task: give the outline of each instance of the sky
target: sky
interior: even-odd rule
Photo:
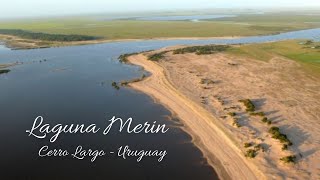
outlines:
[[[163,10],[190,9],[213,8],[235,8],[258,7],[320,7],[320,0],[0,0],[0,18],[9,18],[22,17],[41,16],[64,15],[78,14],[99,13],[130,12],[142,11]]]

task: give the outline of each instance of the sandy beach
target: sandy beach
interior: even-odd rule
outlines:
[[[221,53],[206,55],[186,54],[174,55],[170,52],[166,54],[164,59],[156,62],[147,59],[147,55],[154,52],[143,53],[128,57],[129,62],[142,67],[147,71],[152,72],[151,76],[139,82],[131,83],[130,86],[149,95],[172,111],[183,123],[187,132],[192,135],[195,145],[199,147],[208,161],[215,169],[222,179],[320,179],[320,173],[320,148],[320,132],[319,113],[320,102],[315,100],[320,98],[319,90],[320,84],[317,78],[304,72],[299,64],[291,60],[276,56],[267,62]],[[263,124],[258,116],[249,116],[242,104],[237,101],[242,99],[251,99],[256,107],[257,111],[263,111],[266,117],[272,121],[271,125]],[[271,126],[278,126],[294,144],[286,150],[281,150],[282,144],[277,140],[272,138],[268,131]],[[246,149],[244,143],[260,144],[264,150],[258,152],[256,157],[251,159],[244,156]],[[288,164],[281,162],[280,158],[292,154],[297,155],[296,164]],[[241,126],[237,128],[233,124],[233,117],[229,116],[231,112],[236,114]],[[155,51],[158,52],[174,49],[178,47],[171,47]]]

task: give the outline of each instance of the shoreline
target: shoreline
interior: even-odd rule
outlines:
[[[130,39],[102,39],[98,40],[80,41],[65,42],[57,41],[44,41],[32,39],[24,39],[16,36],[0,34],[0,43],[2,40],[4,46],[12,50],[24,50],[31,49],[52,48],[56,47],[77,46],[83,45],[100,44],[106,43],[121,42],[127,42],[142,41],[163,40],[201,40],[226,39],[238,39],[243,37],[241,36],[232,36],[210,37],[166,37],[152,38]],[[37,45],[37,43],[41,44],[42,43],[46,44],[47,42],[47,45]]]
[[[320,151],[309,154],[316,146],[318,132],[314,131],[319,126],[316,121],[318,116],[317,109],[320,104],[312,101],[319,98],[314,91],[319,83],[314,81],[300,71],[301,65],[289,59],[273,54],[271,59],[267,61],[260,61],[254,57],[239,56],[226,53],[218,53],[207,55],[186,54],[174,55],[169,51],[180,46],[179,45],[136,54],[128,57],[128,64],[140,66],[152,75],[148,77],[139,79],[143,81],[128,81],[129,85],[134,89],[150,96],[157,102],[163,105],[180,119],[184,125],[183,130],[191,135],[193,144],[199,148],[209,164],[222,179],[248,178],[253,179],[264,179],[271,176],[275,178],[293,178],[298,177],[302,179],[315,176],[317,160],[315,158]],[[258,111],[266,112],[265,117],[271,119],[273,125],[269,126],[262,124],[260,119],[245,112],[239,101],[246,98],[252,99]],[[288,149],[283,150],[279,142],[271,138],[268,129],[272,126],[276,126],[292,140],[294,145]],[[244,152],[250,148],[246,149],[242,146],[246,143],[261,145],[266,149],[257,156],[255,160],[244,157]],[[163,61],[151,61],[146,57],[154,52],[158,53],[169,49]],[[290,154],[298,155],[296,163],[289,166],[278,160]],[[240,122],[240,126],[235,128],[231,121],[233,116]],[[308,131],[308,136],[299,136],[297,135]],[[301,88],[301,84],[306,85],[305,91]],[[226,113],[236,113],[232,116]],[[235,108],[230,111],[229,107]]]
[[[0,34],[0,45],[2,44],[6,47],[12,50],[23,50],[32,49],[49,48],[56,47],[75,46],[82,45],[99,44],[117,42],[124,42],[141,41],[164,40],[212,40],[227,39],[225,40],[245,38],[259,36],[269,36],[276,35],[284,33],[296,32],[300,31],[316,29],[319,29],[319,27],[310,27],[306,28],[299,29],[280,32],[272,33],[261,34],[245,36],[232,35],[222,36],[206,36],[190,37],[186,36],[180,37],[170,37],[138,38],[134,38],[112,39],[105,39],[103,38],[94,40],[80,41],[47,41],[35,39],[27,39],[12,35]]]
[[[134,89],[142,92],[152,97],[166,107],[173,113],[176,114],[183,123],[185,127],[184,128],[193,138],[192,142],[200,149],[207,160],[210,166],[212,166],[220,178],[225,179],[242,179],[266,179],[266,177],[251,163],[247,161],[240,150],[235,144],[234,142],[219,126],[216,119],[210,113],[200,106],[189,99],[175,88],[171,83],[164,71],[164,69],[157,62],[148,61],[143,55],[139,54],[128,58],[129,62],[135,65],[142,66],[144,69],[152,74],[150,77],[146,78],[142,81],[129,84]],[[230,164],[227,162],[238,162]]]

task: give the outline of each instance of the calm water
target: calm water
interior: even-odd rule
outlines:
[[[123,42],[58,48],[12,51],[0,45],[0,63],[16,62],[17,61],[25,63],[11,68],[11,72],[5,75],[0,75],[0,158],[1,162],[0,179],[130,179],[217,179],[214,170],[208,166],[200,151],[191,144],[190,136],[180,130],[181,124],[177,121],[171,121],[167,118],[170,114],[163,106],[154,103],[152,99],[141,93],[123,87],[118,91],[110,87],[111,81],[118,81],[138,77],[143,73],[138,67],[120,64],[117,59],[120,54],[155,49],[171,45],[183,44],[236,43],[263,42],[285,39],[304,38],[319,40],[320,29],[315,29],[270,36],[255,37],[227,40],[184,40]],[[34,118],[40,115],[44,116],[46,123],[55,124],[59,123],[68,124],[74,123],[83,124],[89,124],[93,123],[103,127],[110,118],[114,115],[126,118],[133,117],[135,124],[140,123],[158,121],[158,123],[165,123],[172,128],[166,134],[150,135],[141,134],[136,135],[113,132],[106,137],[100,134],[80,135],[61,135],[55,143],[49,143],[48,139],[36,139],[32,137],[28,137],[25,131],[31,128]],[[37,152],[44,144],[52,148],[68,149],[71,153],[79,144],[85,148],[102,149],[108,152],[115,151],[119,146],[128,145],[133,149],[152,149],[167,150],[168,154],[162,162],[158,163],[156,158],[145,158],[138,164],[135,159],[131,158],[124,160],[114,155],[110,155],[98,158],[93,164],[88,158],[81,160],[77,160],[70,157],[56,158],[39,158]],[[46,58],[45,62],[39,62]]]

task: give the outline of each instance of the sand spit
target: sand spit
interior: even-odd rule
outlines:
[[[180,118],[188,131],[194,137],[194,143],[202,150],[208,161],[215,169],[222,179],[319,179],[320,169],[320,125],[319,104],[320,95],[318,91],[320,87],[320,82],[314,77],[304,72],[296,62],[276,56],[269,62],[264,62],[252,59],[237,57],[223,53],[199,56],[194,54],[173,55],[170,51],[164,59],[157,62],[151,61],[143,54],[134,55],[129,57],[129,61],[133,64],[141,66],[153,74],[145,80],[129,84],[134,88],[151,96],[164,105]],[[242,104],[237,101],[241,99],[251,99],[256,106],[257,111],[262,111],[268,119],[272,121],[271,125],[261,122],[261,117],[251,116],[246,112]],[[277,140],[272,138],[268,131],[271,126],[277,126],[294,143],[286,150],[282,150],[282,144]],[[258,152],[256,157],[251,159],[244,156],[246,149],[244,143],[260,144],[264,149]],[[297,164],[286,164],[280,161],[280,158],[292,154],[297,155]],[[234,117],[229,114],[235,113],[241,127],[235,127],[232,122]]]

